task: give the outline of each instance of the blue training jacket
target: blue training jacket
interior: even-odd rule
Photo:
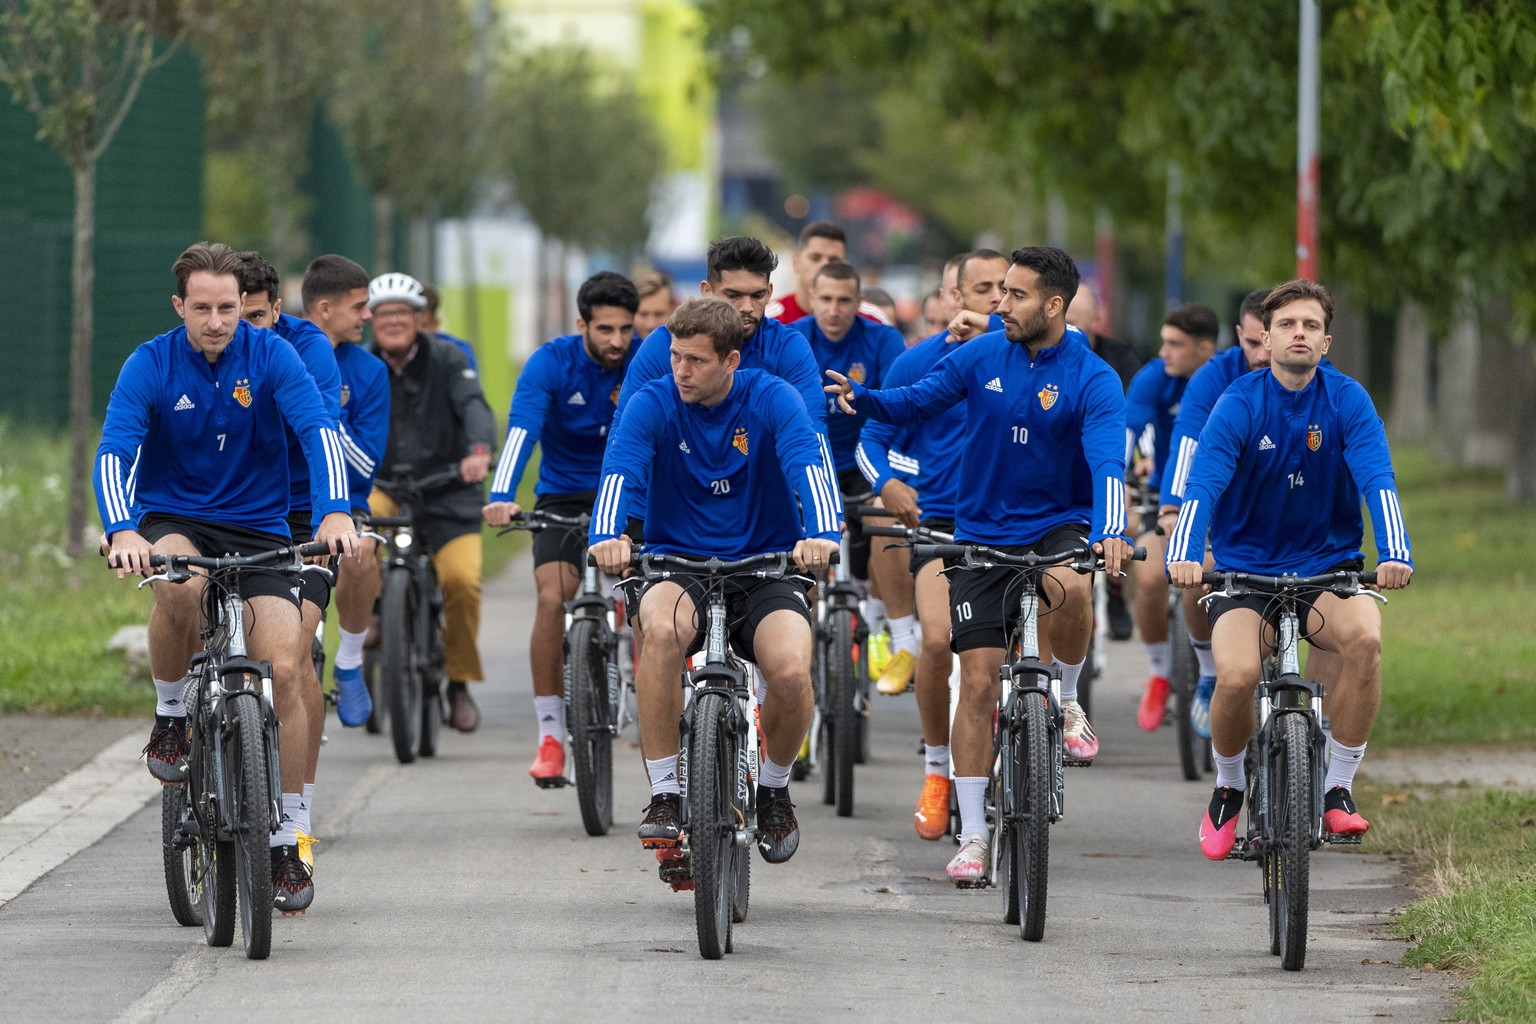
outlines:
[[[1200,435],[1216,402],[1231,384],[1250,371],[1241,345],[1235,345],[1216,354],[1191,377],[1185,390],[1171,431],[1167,450],[1170,466],[1169,473],[1164,476],[1160,503],[1177,505],[1182,502],[1189,473]]]
[[[858,464],[877,494],[891,478],[904,479],[910,473],[922,516],[953,519],[962,475],[962,455],[965,446],[967,413],[963,402],[918,423],[899,426],[866,417],[857,450]],[[966,343],[951,342],[947,331],[940,331],[914,344],[897,358],[885,379],[886,388],[904,387],[918,381],[938,363]]]
[[[164,512],[278,535],[288,536],[289,480],[285,426],[292,425],[302,442],[310,483],[310,505],[316,519],[349,509],[345,464],[335,418],[328,412],[312,377],[292,346],[270,330],[253,328],[243,321],[237,325],[233,339],[214,365],[190,344],[184,325],[139,346],[124,364],[110,399],[93,469],[99,514],[107,535],[135,527],[142,512]]]
[[[1031,545],[1056,527],[1075,523],[1087,526],[1091,542],[1124,535],[1126,524],[1124,496],[1124,398],[1118,374],[1093,352],[1084,333],[1068,326],[1061,341],[1031,357],[1026,345],[1009,342],[1003,332],[984,334],[958,347],[913,385],[877,392],[854,384],[854,404],[866,403],[871,417],[894,423],[914,422],[963,403],[967,415],[965,440],[961,457],[962,486],[956,504],[956,539],[995,545]]]
[[[1201,561],[1208,526],[1217,570],[1313,576],[1345,561],[1361,558],[1363,527],[1361,497],[1370,507],[1380,561],[1412,562],[1383,424],[1363,386],[1326,364],[1301,392],[1290,391],[1269,371],[1254,371],[1230,386],[1217,402],[1201,435],[1176,525],[1169,538],[1167,561]]]
[[[340,402],[340,433],[347,466],[347,475],[352,509],[367,510],[373,480],[386,447],[390,425],[390,392],[389,371],[384,361],[359,344],[341,343],[335,347],[335,356],[342,380]]]
[[[341,378],[336,357],[328,336],[311,321],[281,313],[270,329],[292,345],[312,377],[333,423],[339,421]],[[308,467],[302,442],[291,427],[287,427],[289,479],[290,483],[289,508],[291,514],[311,511]],[[312,525],[318,526],[319,519],[312,516]]]
[[[1154,358],[1137,372],[1126,391],[1126,466],[1131,466],[1136,444],[1148,427],[1152,430],[1152,468],[1147,481],[1148,488],[1154,496],[1159,493],[1168,456],[1174,422],[1190,379],[1168,375],[1162,358]]]
[[[727,397],[712,407],[682,402],[670,375],[639,388],[610,440],[588,537],[593,544],[623,533],[636,494],[650,495],[644,529],[647,551],[736,559],[767,552],[788,551],[804,537],[839,539],[836,484],[825,469],[822,446],[793,387],[765,371],[737,370]]]
[[[891,365],[907,350],[901,334],[893,328],[856,316],[853,325],[841,341],[834,341],[827,337],[817,324],[814,316],[807,316],[791,323],[789,329],[805,336],[817,365],[823,371],[834,370],[871,388],[884,387]],[[857,468],[855,452],[866,416],[861,412],[851,416],[839,413],[835,396],[822,394],[826,409],[827,432],[836,470],[841,471]]]
[[[490,502],[513,501],[535,444],[543,446],[535,494],[569,494],[597,489],[605,447],[624,378],[637,346],[631,345],[623,364],[615,369],[606,369],[590,356],[580,333],[553,339],[532,353],[521,372],[510,407],[507,438],[491,487]]]

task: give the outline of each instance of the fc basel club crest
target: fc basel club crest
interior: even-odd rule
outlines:
[[[745,456],[748,454],[748,435],[746,427],[739,427],[735,432],[731,445]]]
[[[853,382],[861,384],[865,383],[867,376],[867,367],[861,362],[854,362],[850,367],[847,375]]]
[[[1047,411],[1051,409],[1056,402],[1059,396],[1059,387],[1054,384],[1049,384],[1037,393],[1042,409]]]
[[[249,408],[252,402],[252,395],[248,379],[241,379],[236,382],[236,385],[232,392],[234,398],[242,407]]]
[[[1308,449],[1315,452],[1320,448],[1322,437],[1322,432],[1319,425],[1309,425],[1307,433],[1307,445]]]
[[[344,408],[348,403],[351,396],[351,390],[349,384],[342,384],[340,390],[340,405]]]
[[[620,387],[615,386],[610,395],[611,402],[616,406],[620,392]]]

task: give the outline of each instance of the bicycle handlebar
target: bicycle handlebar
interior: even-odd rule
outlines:
[[[929,559],[940,558],[959,560],[962,568],[972,569],[1005,566],[1027,569],[1063,565],[1082,573],[1092,572],[1102,568],[1102,557],[1092,553],[1091,548],[1075,548],[1052,555],[1026,554],[1012,554],[979,544],[920,544],[913,545],[914,554],[919,558]],[[1145,560],[1148,551],[1143,547],[1134,547],[1131,560]]]
[[[716,576],[739,574],[751,574],[766,579],[779,579],[801,574],[794,564],[791,552],[766,553],[735,560],[722,560],[717,558],[691,559],[680,556],[632,551],[630,558],[631,567],[639,570],[639,575],[648,580],[661,579],[671,575],[670,570]],[[840,555],[833,551],[828,564],[836,564]],[[587,565],[597,565],[591,554],[587,556]]]
[[[377,477],[374,482],[375,486],[386,493],[393,491],[399,491],[413,497],[420,497],[454,483],[462,483],[462,477],[457,464],[448,468],[417,478],[401,476],[391,478],[385,477]]]
[[[864,531],[867,535],[894,538],[919,543],[947,544],[953,541],[952,535],[922,526],[910,528],[898,526],[894,527],[864,526]]]
[[[1377,573],[1345,570],[1311,576],[1277,576],[1238,572],[1203,572],[1201,582],[1230,595],[1251,592],[1270,594],[1283,594],[1311,590],[1324,590],[1357,593],[1361,585],[1373,585],[1377,583]]]
[[[566,516],[536,509],[525,510],[507,526],[499,529],[496,536],[502,536],[515,530],[524,530],[535,532],[552,527],[563,528],[586,528],[590,525],[591,517],[587,512],[576,516]]]
[[[265,566],[284,561],[296,562],[305,558],[334,554],[330,544],[323,542],[314,542],[302,545],[291,545],[246,556],[228,556],[214,557],[178,554],[165,555],[155,554],[149,557],[150,568],[169,568],[173,570],[184,570],[188,568],[201,568],[216,572],[233,569]],[[109,568],[118,568],[109,556]]]

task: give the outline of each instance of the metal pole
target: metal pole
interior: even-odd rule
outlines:
[[[1316,280],[1318,276],[1318,209],[1319,187],[1318,145],[1319,75],[1319,8],[1317,0],[1300,0],[1300,44],[1298,114],[1297,207],[1297,277]]]

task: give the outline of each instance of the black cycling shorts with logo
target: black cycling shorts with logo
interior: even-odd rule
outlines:
[[[808,576],[779,580],[733,577],[723,581],[729,627],[728,638],[733,649],[746,661],[757,662],[753,642],[758,626],[772,612],[782,609],[794,610],[810,625],[812,616],[808,594],[814,583]],[[679,602],[691,602],[695,610],[692,620],[698,625],[697,633],[685,654],[690,656],[702,649],[705,640],[704,625],[705,577],[679,572],[666,580],[647,583],[634,577],[624,581],[626,601],[631,608],[639,609],[649,593],[661,582],[675,583],[685,588]],[[634,592],[637,588],[640,592],[636,601]],[[672,609],[662,609],[664,615]],[[685,556],[691,558],[700,558],[705,556]]]
[[[849,540],[850,574],[855,579],[863,581],[869,579],[869,562],[871,550],[871,538],[863,531],[861,520],[848,515],[846,522]],[[842,501],[845,509],[866,503],[873,499],[874,494],[867,480],[857,468],[838,471],[838,480]]]
[[[533,534],[532,550],[535,568],[551,562],[563,562],[576,567],[579,573],[585,567],[588,544],[588,529],[551,524]],[[566,517],[574,517],[591,514],[597,494],[595,490],[562,494],[538,495],[534,508],[538,511]]]
[[[305,572],[300,577],[300,599],[315,606],[322,614],[328,606],[332,596],[333,582],[316,572]],[[292,543],[299,545],[311,543],[315,531],[307,514],[296,512],[290,514],[288,522]],[[333,555],[325,564],[334,574],[337,569],[337,558]]]
[[[181,535],[189,541],[199,555],[206,557],[249,555],[288,546],[293,542],[289,537],[165,513],[152,512],[144,514],[137,531],[152,545],[171,535]],[[277,597],[292,602],[297,609],[300,599],[300,585],[286,571],[255,569],[240,573],[239,594],[246,599],[261,596]]]
[[[1279,626],[1280,606],[1276,596],[1268,594],[1250,594],[1240,597],[1215,597],[1206,605],[1209,622],[1213,628],[1219,617],[1227,612],[1240,608],[1246,608],[1258,613],[1263,621],[1277,632]],[[1299,627],[1304,635],[1308,632],[1307,619],[1322,591],[1312,591],[1298,595],[1298,606]],[[1327,569],[1325,573],[1348,571],[1356,572],[1363,571],[1363,560],[1356,559],[1339,563]],[[1273,638],[1273,634],[1265,630],[1264,641],[1267,645]]]
[[[950,573],[951,648],[955,653],[982,648],[1006,649],[1009,635],[1018,621],[1020,570],[1004,566],[989,569],[959,570]],[[1088,528],[1080,524],[1068,524],[1053,529],[1033,544],[1018,546],[999,546],[998,550],[1013,554],[1050,555],[1087,547]],[[1042,582],[1038,589],[1041,605],[1049,609],[1056,589],[1051,582]]]
[[[955,523],[952,518],[936,517],[924,517],[919,520],[919,526],[952,536],[954,535]],[[935,559],[918,557],[914,548],[910,561],[910,570],[916,578],[923,566]]]

